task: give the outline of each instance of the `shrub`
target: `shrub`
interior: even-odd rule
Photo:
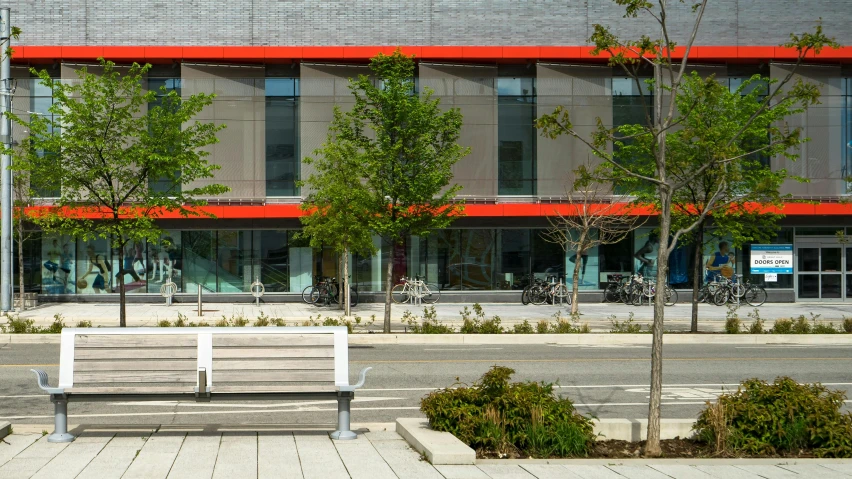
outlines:
[[[91,328],[92,326],[92,322],[88,320],[80,320],[76,325],[77,328]]]
[[[549,332],[550,326],[549,322],[546,320],[541,320],[537,323],[536,328],[536,332],[539,334],[546,334]]]
[[[215,327],[229,327],[230,323],[228,319],[224,316],[222,316],[222,318],[215,323]]]
[[[609,318],[611,325],[610,333],[621,333],[632,334],[641,333],[642,327],[640,324],[636,324],[634,318],[634,313],[630,312],[627,320],[622,322],[618,321],[615,315],[611,315]]]
[[[240,314],[233,316],[230,321],[231,325],[237,327],[243,327],[247,326],[250,322],[241,312]]]
[[[499,316],[495,316],[491,319],[485,319],[485,314],[480,304],[476,302],[473,306],[473,316],[471,316],[471,311],[465,306],[461,313],[463,323],[459,332],[465,334],[501,334],[505,332],[501,324],[501,320]]]
[[[286,327],[286,322],[283,318],[277,317],[271,320],[274,325],[278,327]]]
[[[834,326],[832,323],[827,323],[819,322],[813,325],[812,332],[814,334],[834,334],[841,333]]]
[[[844,316],[843,315],[842,325],[842,329],[847,333],[852,333],[852,318],[848,318]]]
[[[56,334],[61,333],[62,329],[67,326],[66,325],[63,320],[62,315],[58,313],[54,315],[54,320],[52,324],[40,332],[47,333]]]
[[[522,323],[517,324],[513,325],[512,333],[516,334],[531,334],[535,333],[535,329],[529,321],[525,319]]]
[[[807,334],[811,333],[812,326],[805,317],[804,315],[800,315],[793,323],[792,328],[792,333],[797,334]]]
[[[579,325],[577,321],[578,316],[572,316],[573,320],[562,316],[561,311],[558,311],[552,315],[555,321],[551,322],[542,319],[537,325],[536,329],[539,334],[583,334],[591,332],[590,326],[586,323]]]
[[[17,316],[8,315],[6,325],[0,325],[0,332],[4,333],[21,334],[29,334],[37,332],[40,328],[34,326],[34,320],[30,319],[21,319]]]
[[[435,391],[427,395],[421,402],[421,410],[426,416],[433,430],[450,432],[481,454],[492,453],[503,455],[513,451],[538,457],[575,457],[587,455],[594,441],[591,419],[578,414],[571,401],[554,395],[553,384],[533,382],[509,383],[511,376],[515,371],[507,367],[494,366],[471,386],[456,383],[452,387]]]
[[[773,326],[769,332],[773,334],[792,334],[793,330],[793,321],[789,319],[779,319],[775,321]]]
[[[189,325],[189,322],[187,317],[181,313],[178,313],[178,318],[173,322],[174,327],[185,327]]]
[[[715,445],[718,453],[757,455],[772,455],[798,452],[802,450],[808,450],[818,457],[852,457],[852,413],[840,413],[846,396],[842,391],[832,391],[820,384],[800,384],[787,377],[779,377],[772,384],[756,379],[750,379],[743,382],[735,393],[720,395],[715,406],[709,403],[701,413],[694,427],[700,440]]]
[[[419,334],[451,334],[455,332],[452,327],[443,324],[438,321],[436,310],[434,306],[424,308],[422,323],[418,317],[414,315],[409,311],[404,311],[402,319],[403,323],[408,325],[412,333]]]
[[[765,333],[764,328],[764,324],[762,319],[758,319],[751,324],[748,330],[749,334],[763,334]]]
[[[737,313],[737,309],[738,309],[736,305],[728,305],[728,309],[726,315],[725,329],[726,333],[731,334],[740,334],[742,327],[742,323]]]
[[[165,319],[157,321],[157,326],[160,327],[171,327],[172,325],[170,321]]]
[[[266,314],[261,311],[258,316],[256,320],[253,324],[256,327],[263,327],[268,326],[272,323],[271,322],[269,318]]]

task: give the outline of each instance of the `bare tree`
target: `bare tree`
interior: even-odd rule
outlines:
[[[29,175],[24,172],[20,172],[13,176],[13,222],[16,235],[17,250],[19,273],[19,291],[20,311],[26,310],[24,279],[24,244],[34,236],[36,232],[30,215],[34,204],[34,195],[30,180]]]
[[[571,315],[579,314],[579,301],[578,294],[581,275],[584,275],[589,250],[598,246],[617,243],[626,238],[630,232],[638,227],[643,223],[628,204],[629,199],[621,195],[612,195],[611,188],[592,179],[589,166],[582,166],[572,174],[566,187],[566,202],[553,210],[554,215],[547,216],[550,226],[542,235],[545,240],[559,245],[567,252],[574,252],[574,268],[572,280],[572,298]]]

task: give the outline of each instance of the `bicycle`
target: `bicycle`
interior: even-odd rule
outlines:
[[[428,304],[434,304],[438,302],[440,298],[440,290],[437,284],[431,283],[427,283],[416,276],[412,279],[403,276],[398,284],[393,287],[391,291],[391,295],[394,302],[398,304],[413,302],[414,299],[418,299]]]
[[[607,286],[603,292],[602,303],[611,302],[613,303],[620,302],[620,292],[624,285],[624,276],[620,274],[611,274],[607,276]]]
[[[526,286],[525,286],[522,292],[522,296],[521,301],[523,305],[527,305],[531,303],[531,297],[530,293],[534,287],[542,287],[547,283],[540,279],[536,278]]]
[[[728,302],[735,304],[739,304],[744,302],[754,307],[758,307],[764,304],[767,298],[767,294],[764,288],[758,285],[752,284],[747,280],[743,281],[742,275],[735,275],[730,279],[725,278],[721,283],[721,286],[714,296],[713,300],[714,304],[720,306]]]
[[[552,304],[571,304],[571,296],[566,284],[564,284],[560,278],[557,283],[556,276],[549,276],[546,282],[537,284],[531,289],[529,294],[530,300],[533,304],[540,305],[547,303]]]

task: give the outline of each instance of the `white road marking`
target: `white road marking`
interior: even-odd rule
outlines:
[[[45,394],[29,395],[12,395],[0,396],[0,399],[7,398],[22,398],[39,397],[43,397],[47,396],[46,392]]]
[[[208,407],[231,408],[255,408],[262,409],[276,407],[295,407],[310,406],[324,404],[336,404],[337,400],[319,400],[315,401],[294,402],[265,404],[233,404],[186,401],[144,401],[122,402],[108,403],[112,405],[137,406],[162,406],[173,407],[177,406],[192,407]],[[379,401],[403,400],[407,398],[377,397],[367,397],[365,398],[356,398],[351,402],[355,403]]]
[[[184,411],[182,412],[156,412],[134,413],[96,414],[68,415],[69,418],[119,417],[142,416],[164,416],[187,415],[206,415],[251,414],[255,411],[194,411],[190,412]],[[308,412],[337,411],[337,408],[317,408],[313,409],[271,410],[261,411],[265,414],[271,413]],[[353,411],[360,410],[364,411],[373,410],[420,410],[419,406],[400,406],[396,407],[380,407],[358,408],[352,408]],[[53,418],[53,415],[38,415],[34,416],[16,416],[0,417],[1,420],[24,419],[38,419]]]
[[[501,350],[505,348],[485,348],[473,347],[471,348],[438,348],[424,349],[424,351],[469,351],[490,350]]]

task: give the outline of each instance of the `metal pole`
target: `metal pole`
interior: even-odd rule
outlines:
[[[199,317],[203,316],[202,307],[202,286],[199,282],[197,285],[198,294],[197,297],[197,313]]]
[[[11,155],[3,154],[0,158],[0,168],[2,168],[0,195],[2,223],[0,234],[0,240],[2,247],[0,254],[0,310],[5,312],[12,310],[12,267],[13,263],[12,250],[12,188]],[[11,41],[10,8],[0,8],[0,54],[2,54],[2,63],[0,63],[0,113],[2,117],[0,124],[0,138],[7,151],[11,148],[11,128],[10,119],[6,114],[10,109],[11,94],[10,89],[10,58],[6,51]]]

